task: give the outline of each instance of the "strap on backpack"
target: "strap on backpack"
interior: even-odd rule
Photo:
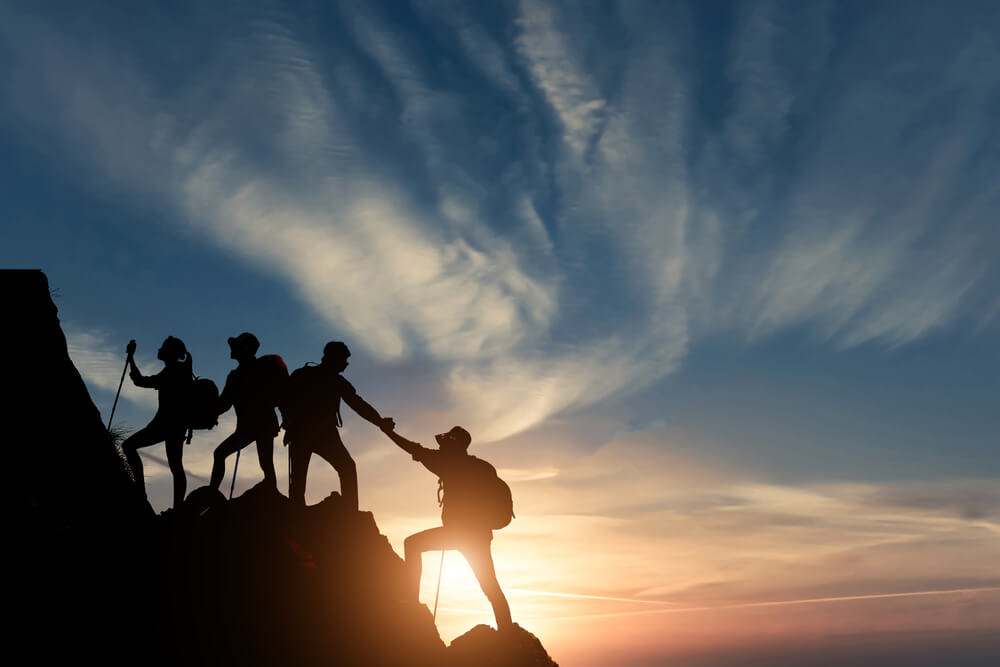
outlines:
[[[186,435],[185,444],[190,445],[192,441],[193,435],[193,429],[189,427]],[[191,380],[190,380],[192,387],[199,377],[192,372],[191,373]]]

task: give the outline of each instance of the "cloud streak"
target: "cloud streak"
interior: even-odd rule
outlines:
[[[932,62],[921,60],[919,40],[902,42],[894,55],[879,51],[879,13],[862,21],[851,49],[841,53],[827,5],[798,9],[765,2],[739,9],[721,81],[699,81],[697,41],[686,36],[693,15],[682,5],[656,14],[661,25],[622,5],[603,21],[590,21],[578,7],[525,0],[509,9],[509,31],[497,31],[475,11],[423,4],[416,14],[446,31],[407,33],[377,8],[351,9],[330,50],[314,42],[291,15],[275,11],[244,26],[254,48],[227,37],[207,52],[196,76],[167,96],[155,68],[145,69],[127,53],[85,50],[79,33],[5,10],[5,34],[16,58],[6,90],[25,127],[46,127],[46,141],[96,169],[112,187],[163,201],[187,229],[285,282],[328,324],[386,363],[426,359],[440,365],[448,409],[465,415],[481,440],[502,439],[541,424],[554,415],[648,386],[678,369],[699,339],[732,330],[754,342],[800,326],[841,348],[865,344],[902,345],[945,330],[982,301],[998,277],[986,258],[996,239],[981,226],[996,191],[965,192],[992,163],[977,151],[995,132],[982,116],[995,75],[967,63],[1000,61],[991,41],[941,42]],[[618,38],[627,35],[613,56],[597,63],[583,45]],[[427,44],[452,47],[462,58],[444,59]],[[955,89],[964,90],[948,113],[939,110]],[[922,68],[920,90],[908,86],[913,67]],[[916,12],[914,30],[927,30],[929,14]],[[955,234],[945,234],[944,211],[957,222]]]
[[[949,595],[962,595],[1000,592],[1000,586],[984,587],[944,590],[914,591],[899,593],[894,593],[842,596],[793,600],[766,601],[714,606],[670,608],[560,617],[551,618],[552,621],[565,621],[598,618],[610,618],[664,614],[699,612],[767,607],[776,607],[841,602]]]
[[[112,394],[116,393],[121,382],[125,356],[124,351],[112,347],[105,332],[98,330],[86,330],[67,326],[66,334],[69,356],[92,392],[96,389]],[[125,377],[125,383],[121,385],[122,389],[121,398],[145,408],[155,407],[157,403],[155,392],[138,390],[129,379]],[[151,363],[147,360],[139,365],[148,367]]]

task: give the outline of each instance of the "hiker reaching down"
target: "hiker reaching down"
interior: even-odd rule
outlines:
[[[279,407],[283,416],[285,432],[284,441],[289,447],[289,499],[295,504],[304,506],[307,474],[311,456],[315,453],[332,465],[340,476],[341,494],[350,509],[357,511],[359,506],[357,469],[354,461],[344,444],[339,432],[341,425],[340,406],[341,400],[352,408],[357,414],[381,429],[393,429],[394,425],[392,418],[384,417],[357,393],[354,387],[342,374],[349,364],[350,351],[344,342],[332,341],[324,346],[323,355],[319,365],[307,365],[294,371],[290,376]]]
[[[188,394],[193,382],[192,358],[181,340],[172,336],[167,336],[157,353],[157,358],[165,363],[163,370],[153,376],[144,376],[134,362],[135,342],[131,340],[126,349],[131,379],[136,386],[156,389],[158,393],[158,410],[149,424],[126,439],[121,446],[136,483],[144,499],[146,496],[142,464],[137,449],[165,442],[167,459],[173,478],[173,507],[178,507],[184,499],[186,491],[186,476],[182,465],[183,443],[187,428],[186,413]]]
[[[442,506],[442,526],[419,532],[406,538],[404,542],[405,562],[412,594],[419,598],[422,553],[426,551],[459,550],[465,557],[493,608],[498,630],[509,629],[512,624],[509,604],[498,583],[491,552],[492,530],[507,525],[513,516],[509,487],[498,478],[492,465],[467,453],[472,437],[463,427],[456,426],[447,432],[435,436],[439,449],[428,449],[387,429],[383,430],[390,439],[439,478],[439,501]]]

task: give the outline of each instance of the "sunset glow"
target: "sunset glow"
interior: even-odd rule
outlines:
[[[249,331],[293,370],[320,361],[327,343],[341,340],[352,353],[343,375],[380,414],[374,421],[345,406],[340,436],[357,469],[359,503],[401,558],[406,536],[441,525],[436,477],[388,432],[435,449],[434,435],[460,425],[471,435],[470,453],[493,464],[512,490],[515,519],[494,533],[491,555],[513,616],[562,666],[762,667],[1000,664],[1000,224],[1000,40],[1000,3],[578,1],[574,0],[291,2],[59,3],[0,2],[1,265],[43,269],[53,290],[72,359],[102,417],[128,433],[149,423],[158,408],[157,392],[121,378],[127,340],[136,339],[135,364],[148,375],[165,367],[156,350],[168,334],[185,341],[193,374],[222,384],[236,365],[227,338]],[[436,624],[445,643],[496,617],[461,554],[446,554]],[[231,410],[182,449],[187,493],[209,482],[215,448],[237,427]],[[168,509],[174,493],[164,445],[142,448],[143,486],[155,511]],[[264,478],[254,449],[227,458],[221,491],[238,497]],[[315,456],[308,467],[307,503],[341,490],[340,476]],[[424,554],[420,602],[433,609],[441,555]],[[288,494],[288,452],[279,434],[272,452],[279,493]]]

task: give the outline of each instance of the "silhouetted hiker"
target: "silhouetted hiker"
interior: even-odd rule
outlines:
[[[435,436],[439,449],[426,448],[389,430],[384,431],[395,443],[439,477],[439,501],[442,505],[442,526],[426,530],[407,537],[404,542],[405,565],[408,572],[412,594],[418,597],[421,574],[421,556],[424,551],[459,550],[465,557],[493,608],[499,630],[509,629],[512,624],[509,605],[497,581],[491,553],[492,529],[505,526],[513,516],[508,486],[498,478],[492,465],[467,453],[472,437],[464,428],[456,426],[447,432]]]
[[[126,439],[122,448],[142,495],[146,497],[142,464],[137,449],[165,442],[167,459],[173,478],[173,507],[178,507],[184,499],[186,490],[186,478],[182,462],[183,446],[187,424],[188,393],[193,383],[192,359],[181,339],[169,336],[164,341],[157,353],[157,358],[164,362],[165,368],[154,376],[143,376],[134,362],[135,342],[131,341],[127,347],[127,358],[133,383],[138,387],[153,388],[158,391],[158,410],[149,424]]]
[[[277,484],[273,461],[273,443],[280,427],[274,410],[283,387],[279,386],[287,379],[287,371],[282,360],[274,354],[256,358],[260,343],[253,334],[246,332],[228,339],[232,358],[238,362],[238,367],[229,373],[219,401],[219,415],[234,407],[237,419],[236,431],[228,437],[215,449],[210,481],[211,486],[218,489],[225,474],[225,458],[256,441],[258,459],[266,483],[276,488]]]
[[[281,407],[285,431],[284,442],[289,445],[290,478],[289,483],[289,498],[294,502],[304,506],[307,472],[311,455],[316,452],[336,469],[340,478],[342,496],[350,508],[356,511],[359,503],[356,465],[342,441],[338,430],[341,425],[340,406],[341,399],[362,417],[380,428],[395,428],[392,418],[383,418],[378,411],[359,396],[353,386],[340,374],[347,368],[350,351],[344,342],[335,341],[326,344],[320,365],[307,365],[291,373]]]

